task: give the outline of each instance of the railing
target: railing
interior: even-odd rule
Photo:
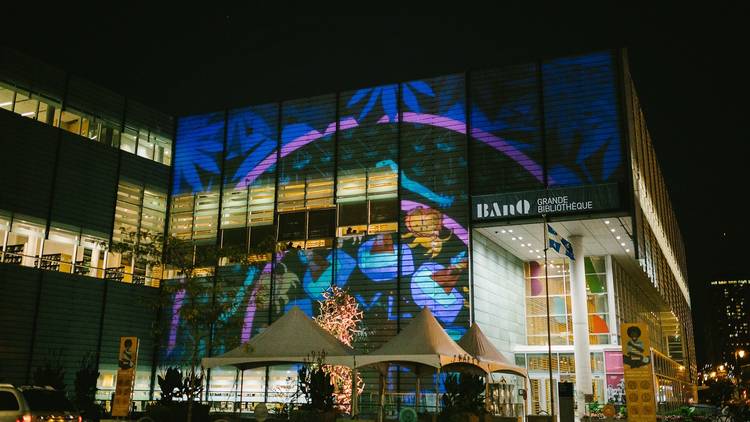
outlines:
[[[126,266],[106,267],[91,266],[89,262],[81,260],[73,261],[67,261],[62,258],[63,254],[59,253],[52,254],[32,255],[23,254],[23,245],[8,245],[5,251],[0,245],[0,263],[19,265],[49,271],[63,272],[114,281],[154,287],[159,287],[161,280],[160,278],[125,271]]]

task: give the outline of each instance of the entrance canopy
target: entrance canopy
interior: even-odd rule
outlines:
[[[203,368],[231,365],[243,370],[257,367],[293,363],[300,363],[310,359],[311,354],[325,353],[325,362],[331,365],[354,366],[354,350],[343,344],[336,338],[327,332],[295,306],[261,333],[242,345],[219,356],[202,359]]]
[[[527,378],[527,370],[511,363],[501,354],[484,334],[475,322],[459,341],[458,345],[476,359],[486,372],[491,373],[496,372],[509,373]]]
[[[428,308],[424,308],[399,334],[392,338],[378,349],[367,355],[357,357],[357,367],[360,367],[384,363],[397,363],[409,365],[423,365],[438,368],[453,364],[467,364],[475,366],[473,358],[452,339],[448,335],[440,325]]]

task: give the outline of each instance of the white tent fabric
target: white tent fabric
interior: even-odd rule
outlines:
[[[524,377],[528,377],[526,369],[511,363],[501,354],[484,334],[475,322],[458,342],[462,348],[476,359],[479,363],[488,373],[497,372],[510,373]]]
[[[387,362],[413,364],[420,364],[438,368],[455,363],[467,363],[471,364],[473,360],[470,355],[459,346],[443,329],[428,308],[424,308],[399,334],[392,338],[378,349],[367,355],[357,357],[357,368]]]
[[[262,332],[254,337],[249,341],[219,356],[202,359],[203,368],[231,365],[243,370],[263,366],[293,363],[300,363],[310,359],[312,353],[318,354],[325,352],[325,363],[332,365],[340,365],[353,368],[355,364],[354,351],[327,332],[295,306]]]

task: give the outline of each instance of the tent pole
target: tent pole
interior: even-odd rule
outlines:
[[[239,405],[240,409],[240,415],[242,412],[243,399],[244,381],[244,369],[241,370],[240,383],[240,401]]]
[[[377,417],[378,422],[383,422],[384,414],[385,389],[385,375],[379,371],[379,398],[378,415],[378,419]]]
[[[352,383],[351,406],[351,415],[352,419],[357,419],[358,411],[358,372],[356,366],[356,358],[354,358],[354,364],[352,368]]]
[[[416,383],[415,402],[415,412],[419,413],[419,407],[421,395],[421,383],[419,367],[415,366]]]
[[[439,392],[439,380],[441,371],[439,366],[436,370],[435,385],[435,407],[434,411],[432,415],[432,421],[435,422],[437,421],[437,417],[439,408],[440,397]]]

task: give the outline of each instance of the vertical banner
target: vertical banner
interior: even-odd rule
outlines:
[[[650,349],[650,340],[648,328],[645,324],[629,323],[622,323],[621,332],[625,386],[625,393],[629,422],[656,422],[656,411],[652,364]]]
[[[129,415],[131,401],[135,380],[137,358],[139,342],[137,337],[121,337],[118,358],[118,368],[116,380],[116,386],[114,398],[112,404],[112,411],[111,413],[113,417],[123,417]]]

